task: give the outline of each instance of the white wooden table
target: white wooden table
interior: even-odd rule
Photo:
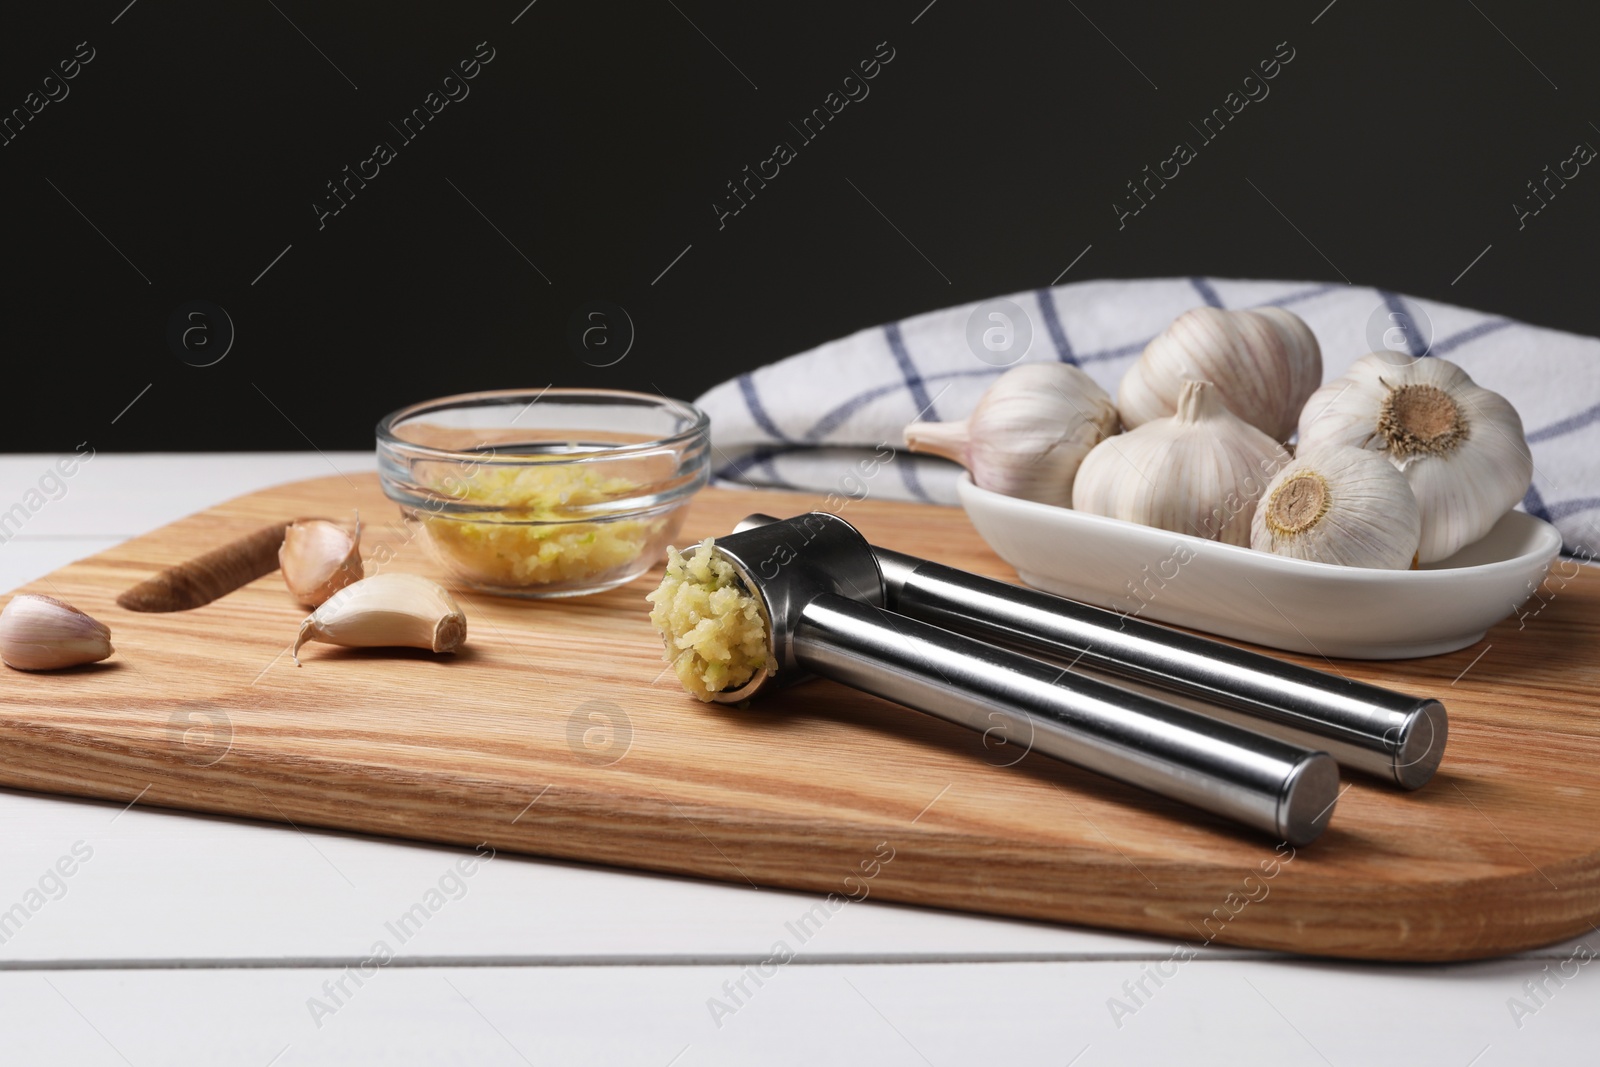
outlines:
[[[1175,947],[1159,940],[865,903],[849,905],[801,947],[785,927],[812,906],[808,896],[499,855],[452,878],[468,851],[0,790],[0,1063],[120,1064],[591,1063],[689,1067],[712,1063],[1029,1064],[1513,1064],[1587,1062],[1600,1050],[1600,965],[1577,965],[1579,941],[1503,961],[1443,967],[1402,967],[1302,961],[1234,950],[1208,950],[1157,986],[1148,969]],[[96,456],[0,550],[0,587],[5,589],[230,496],[296,478],[372,468],[371,454]],[[0,512],[35,488],[54,456],[0,457]],[[386,927],[433,887],[445,887],[450,900],[402,945]],[[799,951],[793,962],[764,978],[754,970],[782,939]],[[395,951],[392,963],[359,971],[380,939]],[[24,901],[31,912],[19,926],[5,924],[4,910]]]

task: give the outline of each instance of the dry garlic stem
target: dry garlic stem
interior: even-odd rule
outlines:
[[[1228,408],[1245,421],[1280,442],[1293,432],[1301,406],[1322,380],[1322,365],[1319,343],[1305,322],[1291,312],[1275,307],[1235,311],[1206,307],[1185,312],[1147,346],[1140,359],[1124,374],[1116,402],[1124,425],[1131,428],[1174,413],[1185,380],[1205,380],[1214,383]]]
[[[1241,546],[1249,545],[1251,520],[1266,483],[1289,456],[1273,439],[1231,414],[1210,382],[1187,381],[1171,418],[1157,419],[1099,444],[1085,459],[1078,473],[1072,507],[1083,511]]]
[[[82,611],[58,599],[36,594],[20,594],[13,597],[0,614],[0,660],[14,669],[33,671],[52,670],[100,661],[113,654],[108,628]]]
[[[1378,453],[1339,444],[1307,448],[1271,481],[1252,522],[1252,548],[1282,555],[1329,564],[1388,569],[1407,569],[1415,559],[1421,531],[1418,505],[1405,477]]]
[[[298,650],[310,640],[348,647],[416,647],[440,653],[456,652],[466,640],[466,618],[452,596],[438,583],[420,576],[400,573],[383,573],[355,582],[333,595],[302,623],[292,652],[298,666]]]
[[[358,515],[353,532],[337,523],[322,519],[311,519],[294,522],[286,528],[282,545],[279,550],[279,563],[287,587],[300,603],[313,607],[320,605],[339,590],[362,578],[364,571],[359,549],[360,521]]]
[[[1330,381],[1308,399],[1300,418],[1299,439],[1302,448],[1334,443],[1381,452],[1404,475],[1417,501],[1421,517],[1420,562],[1440,561],[1482,536],[1525,495],[1532,476],[1532,459],[1517,412],[1503,396],[1477,386],[1461,368],[1437,356],[1398,363],[1393,353],[1372,353],[1356,361],[1344,377]]]
[[[943,456],[967,467],[976,485],[1004,495],[1070,507],[1074,477],[1083,459],[1097,443],[1117,430],[1117,412],[1109,396],[1078,367],[1062,363],[1029,363],[1012,368],[987,389],[966,421],[954,422],[915,422],[905,429],[908,449]]]

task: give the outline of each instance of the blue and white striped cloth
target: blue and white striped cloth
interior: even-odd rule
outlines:
[[[1195,278],[1128,281],[1085,281],[942,310],[863,330],[713,387],[696,402],[712,417],[715,477],[721,482],[953,504],[958,468],[946,461],[902,451],[902,428],[915,419],[963,419],[1010,359],[973,342],[996,308],[1009,317],[1014,347],[1032,335],[1021,361],[1059,360],[1079,365],[1114,396],[1118,382],[1149,341],[1183,311],[1203,304],[1234,309],[1273,305],[1290,308],[1307,321],[1321,344],[1326,379],[1340,376],[1356,358],[1376,348],[1393,347],[1421,357],[1441,356],[1461,365],[1480,385],[1505,395],[1521,414],[1536,470],[1522,507],[1560,528],[1568,553],[1600,555],[1600,339],[1536,327],[1490,314],[1356,286]]]

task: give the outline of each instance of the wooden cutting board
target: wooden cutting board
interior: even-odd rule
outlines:
[[[49,675],[0,670],[0,783],[21,788],[451,843],[831,894],[818,908],[861,897],[1153,933],[1193,946],[1210,941],[1335,956],[1401,960],[1463,959],[1509,953],[1590,931],[1600,911],[1600,573],[1551,578],[1537,598],[1471,649],[1422,661],[1337,664],[1349,676],[1445,699],[1453,722],[1449,750],[1436,780],[1408,795],[1352,775],[1326,835],[1298,852],[1200,813],[1037,755],[986,747],[979,735],[827,682],[809,682],[744,709],[697,704],[666,672],[643,598],[660,573],[600,596],[536,603],[463,595],[470,643],[458,656],[307,646],[297,669],[285,652],[303,616],[274,573],[195,611],[142,615],[116,607],[115,596],[144,578],[276,520],[362,511],[367,552],[388,545],[394,569],[436,573],[370,475],[295,483],[240,498],[55,572],[24,589],[65,598],[111,626],[117,655],[102,664]],[[958,510],[864,500],[842,510],[875,543],[1015,581]],[[792,494],[706,490],[696,499],[681,541],[727,532],[746,512],[798,513],[820,501]]]

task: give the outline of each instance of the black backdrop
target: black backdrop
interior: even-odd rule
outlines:
[[[409,401],[467,389],[585,383],[692,396],[729,375],[887,318],[1050,283],[1088,247],[1064,280],[1182,274],[1348,280],[1502,312],[1541,324],[1600,334],[1590,263],[1600,206],[1600,168],[1585,167],[1536,215],[1517,217],[1529,183],[1600,139],[1593,5],[1471,0],[995,4],[956,0],[780,5],[698,0],[310,4],[304,0],[102,0],[7,11],[0,41],[0,113],[10,117],[0,155],[4,208],[6,398],[0,448],[68,451],[87,438],[100,450],[367,448],[378,416]],[[1117,217],[1127,182],[1160,165],[1181,139],[1200,150],[1137,216]],[[605,300],[613,342],[635,334],[620,363],[571,343],[571,322]],[[764,166],[779,141],[796,153],[736,216],[725,183]],[[1189,126],[1245,90],[1260,94],[1208,145]],[[855,95],[811,142],[792,126],[846,89]],[[348,168],[374,176],[337,212],[327,186]],[[1269,83],[1243,80],[1283,50],[1294,54]],[[893,51],[870,81],[845,83],[860,61]],[[407,141],[403,119],[431,102],[439,110]]]

